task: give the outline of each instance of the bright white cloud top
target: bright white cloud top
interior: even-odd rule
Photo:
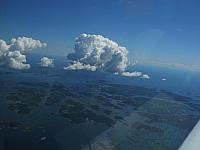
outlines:
[[[80,36],[75,39],[75,41],[74,52],[69,54],[68,57],[72,61],[70,65],[67,66],[63,69],[70,70],[84,70],[97,71],[95,70],[111,72],[117,74],[128,77],[138,77],[146,79],[150,79],[150,76],[141,72],[126,72],[126,69],[128,65],[129,64],[127,54],[128,56],[128,50],[124,47],[121,46],[115,42],[111,40],[100,35],[81,34]]]
[[[40,64],[42,67],[53,67],[54,65],[54,59],[49,58],[45,57],[43,57],[42,59],[41,57]]]
[[[4,55],[4,52],[5,54],[8,50],[10,46],[6,44],[6,42],[0,39],[0,56]]]
[[[64,69],[69,70],[84,70],[95,71],[97,69],[96,66],[92,66],[88,64],[84,64],[80,62],[75,62],[77,61],[73,62],[74,63],[70,65],[64,68]]]
[[[22,69],[28,69],[30,68],[30,64],[26,64],[26,55],[21,54],[20,51],[15,51],[11,52],[13,51],[7,51],[9,52],[5,55],[3,55],[7,57],[5,57],[6,59],[6,64],[8,67],[21,70]]]
[[[40,42],[42,41],[31,39],[33,38],[21,37],[17,37],[19,38],[15,38],[11,39],[11,45],[10,49],[13,50],[17,50],[23,53],[25,53],[34,49],[38,48],[42,48],[47,46],[47,44],[45,43]]]
[[[143,74],[141,78],[148,79],[150,79],[150,76],[146,74]]]
[[[138,77],[142,76],[142,72],[138,72],[134,71],[135,72],[122,72],[121,76],[122,74],[122,76],[131,77]]]
[[[37,48],[42,48],[48,45],[45,43],[40,42],[39,40],[35,40],[31,38],[23,37],[18,37],[17,39],[13,38],[11,41],[11,44],[7,44],[5,41],[0,39],[0,65],[3,65],[14,69],[18,69],[20,70],[24,69],[28,69],[30,68],[30,64],[27,64],[26,61],[26,56],[25,54],[30,51]]]
[[[100,35],[81,34],[80,36],[76,38],[75,43],[74,52],[68,55],[68,58],[73,61],[71,65],[73,66],[68,66],[64,68],[67,69],[73,69],[73,70],[77,69],[81,69],[86,68],[84,69],[90,70],[96,68],[97,70],[101,70],[111,72],[123,72],[126,68],[128,63],[128,59],[127,56],[128,52],[126,48],[120,46],[115,42],[111,40]]]
[[[138,77],[146,79],[149,79],[151,77],[149,75],[145,74],[144,74],[141,72],[133,71],[135,72],[122,72],[121,74],[122,76],[131,77]]]
[[[111,40],[100,35],[81,34],[80,36],[75,39],[74,52],[69,54],[68,57],[71,61],[70,65],[63,68],[69,70],[74,70],[105,71],[110,72],[124,76],[129,77],[138,77],[148,79],[150,78],[150,76],[141,72],[127,72],[126,69],[129,64],[127,54],[128,56],[128,50],[124,47],[121,46],[115,42]],[[25,69],[29,69],[31,64],[28,64],[26,58],[26,54],[34,49],[46,47],[47,44],[33,38],[21,37],[11,39],[10,45],[3,40],[0,39],[0,64],[11,68],[20,70]],[[54,65],[54,59],[42,57],[39,64],[43,67],[49,67]]]

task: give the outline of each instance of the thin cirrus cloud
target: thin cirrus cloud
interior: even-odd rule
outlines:
[[[30,64],[27,64],[26,55],[28,52],[34,49],[38,48],[42,48],[47,46],[47,44],[42,42],[41,41],[26,37],[20,37],[11,39],[10,45],[8,44],[3,40],[0,39],[0,65],[6,66],[11,68],[21,70],[30,68]]]

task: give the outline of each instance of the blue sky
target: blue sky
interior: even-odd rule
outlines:
[[[9,41],[12,37],[25,36],[41,40],[48,43],[48,47],[44,50],[38,50],[35,52],[43,54],[64,55],[73,50],[74,38],[82,33],[95,34],[99,34],[109,38],[123,46],[125,46],[129,51],[129,57],[138,59],[141,63],[164,64],[170,64],[185,65],[189,66],[194,65],[200,65],[200,1],[196,0],[2,0],[0,6],[0,38]]]

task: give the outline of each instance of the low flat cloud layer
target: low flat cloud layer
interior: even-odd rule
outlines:
[[[54,65],[54,59],[49,58],[45,57],[43,57],[42,59],[41,57],[40,63],[41,67],[53,67]]]
[[[26,53],[27,53],[32,50],[38,48],[42,48],[47,46],[47,44],[45,43],[40,42],[42,41],[31,39],[33,38],[21,37],[17,37],[19,38],[14,39],[16,38],[11,39],[11,40],[10,44],[8,44],[3,40],[0,39],[0,65],[3,65],[14,69],[18,69],[20,70],[24,69],[28,69],[30,68],[30,64],[27,64],[26,61]]]

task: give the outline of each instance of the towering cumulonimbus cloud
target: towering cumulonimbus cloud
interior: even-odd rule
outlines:
[[[27,64],[26,61],[26,53],[32,50],[32,49],[41,48],[47,46],[47,44],[45,43],[40,42],[39,40],[35,40],[31,38],[23,37],[18,37],[16,40],[15,38],[11,40],[11,44],[8,45],[5,41],[0,39],[0,65],[3,65],[14,69],[18,69],[20,70],[24,69],[28,69],[30,68],[30,64]]]
[[[41,57],[40,63],[41,67],[53,67],[54,66],[53,62],[54,64],[54,59],[49,58],[45,57],[43,57],[42,59]]]
[[[78,69],[97,70],[101,70],[111,72],[123,72],[126,68],[128,63],[128,59],[127,56],[128,52],[126,48],[120,46],[115,42],[111,40],[100,35],[81,34],[78,38],[75,39],[75,41],[74,52],[68,55],[68,58],[73,61],[71,65],[64,68],[73,70]]]
[[[124,47],[119,46],[117,43],[111,40],[100,35],[81,34],[80,36],[75,39],[75,44],[73,53],[68,54],[68,59],[72,60],[71,64],[65,67],[64,69],[69,70],[85,70],[96,71],[96,70],[112,72],[113,73],[128,77],[138,77],[148,79],[151,77],[146,74],[141,73],[143,72],[127,72],[126,69],[128,65],[129,64],[127,54],[128,56],[128,50]],[[136,63],[135,59],[134,61],[134,65]]]

